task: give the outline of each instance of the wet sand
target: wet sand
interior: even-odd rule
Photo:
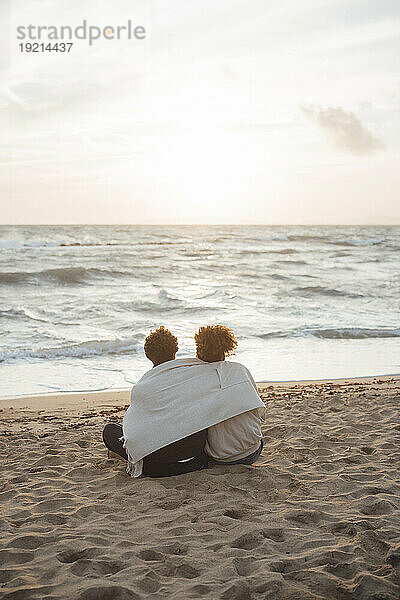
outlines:
[[[132,479],[125,473],[123,461],[108,458],[100,437],[103,425],[109,420],[120,421],[129,402],[128,390],[4,399],[0,401],[1,503],[0,598],[24,599],[119,600],[150,598],[204,598],[228,600],[266,599],[397,600],[400,596],[400,378],[392,376],[355,380],[259,384],[268,410],[264,430],[265,448],[259,461],[253,466],[216,467],[183,476],[160,479]]]

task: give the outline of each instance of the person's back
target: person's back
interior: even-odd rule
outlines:
[[[217,462],[226,463],[230,463],[243,460],[257,453],[260,448],[262,440],[262,434],[261,429],[262,419],[259,408],[231,418],[209,428],[208,429],[205,451],[210,458]]]
[[[240,414],[208,428],[207,440],[205,450],[214,463],[229,464],[252,464],[262,452],[263,444],[261,427],[263,420],[264,409],[255,409]],[[222,361],[233,353],[238,345],[233,332],[229,329],[220,325],[201,327],[195,336],[196,350],[197,357],[205,362],[215,362]],[[249,372],[248,374],[258,394],[257,387]]]
[[[132,463],[123,442],[124,432],[120,424],[108,423],[105,427],[103,433],[103,440],[108,449],[127,461],[127,470],[135,477],[142,475],[150,477],[162,477],[186,473],[203,468],[207,465],[208,460],[204,451],[207,434],[206,429],[187,436],[146,455],[140,460]],[[144,346],[145,354],[153,364],[153,368],[176,360],[175,357],[178,350],[177,338],[168,330],[161,326],[146,338]],[[133,403],[135,401],[134,388],[131,395]],[[149,430],[147,435],[151,437],[153,431]]]

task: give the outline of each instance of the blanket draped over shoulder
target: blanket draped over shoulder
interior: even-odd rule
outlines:
[[[249,371],[240,363],[225,361],[206,363],[196,358],[172,360],[161,364],[145,373],[131,391],[131,403],[124,417],[123,424],[124,445],[131,464],[138,462],[149,454],[183,438],[235,416],[254,409],[264,410],[264,405],[258,394],[256,385]]]

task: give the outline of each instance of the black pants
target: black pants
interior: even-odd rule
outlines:
[[[164,447],[150,454],[143,459],[143,475],[150,477],[163,477],[182,474],[205,468],[208,462],[208,458],[205,453],[204,449],[207,437],[207,430],[203,430]],[[107,423],[103,431],[103,440],[107,448],[122,457],[123,459],[128,460],[127,454],[120,439],[123,435],[122,426],[115,423]],[[185,462],[178,462],[186,459],[192,459]]]

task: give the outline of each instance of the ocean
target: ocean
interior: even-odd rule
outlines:
[[[208,226],[0,226],[0,397],[34,393],[129,387],[151,366],[143,352],[143,341],[149,330],[163,323],[179,337],[179,356],[194,356],[193,334],[200,325],[220,323],[233,328],[239,343],[236,359],[248,366],[258,381],[272,381],[350,377],[400,373],[400,227]]]

